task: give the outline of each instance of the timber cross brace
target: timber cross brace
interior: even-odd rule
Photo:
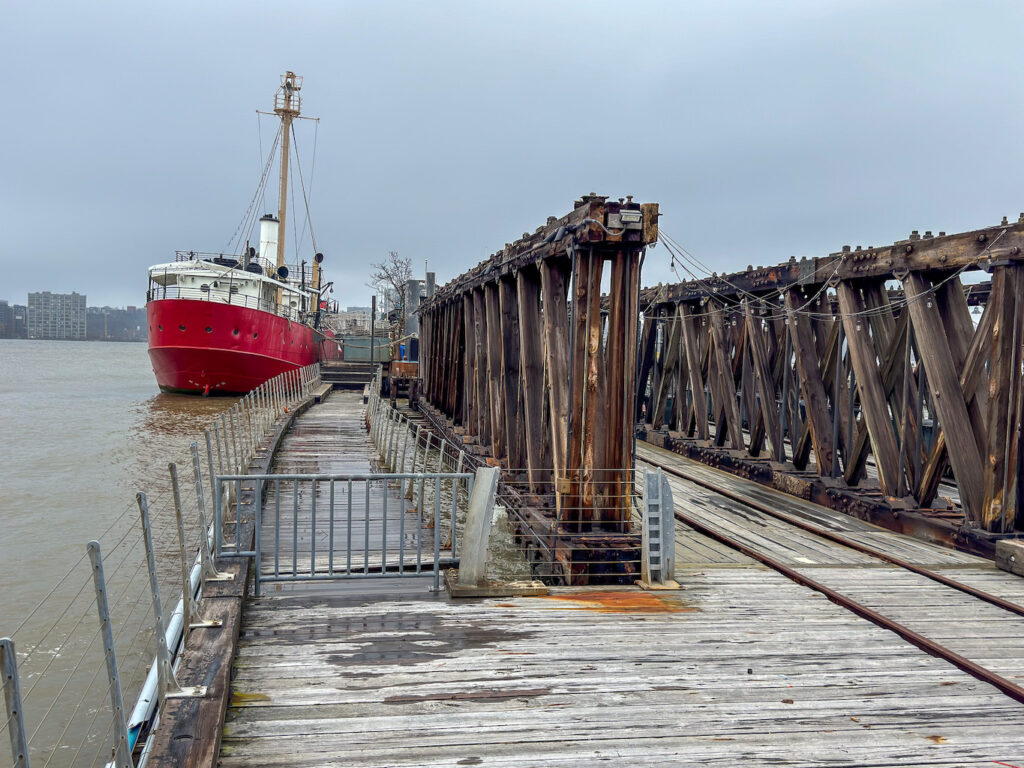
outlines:
[[[882,248],[845,249],[832,255],[644,290],[637,418],[644,436],[697,458],[905,530],[909,529],[978,551],[991,551],[993,537],[1024,531],[1021,440],[1024,397],[1024,214],[1021,221],[954,235],[917,235]],[[989,271],[992,282],[979,287],[962,282],[962,272]],[[976,329],[968,303],[985,307]]]
[[[534,546],[534,555],[569,583],[581,583],[598,576],[626,577],[639,571],[639,537],[632,524],[633,430],[640,266],[645,248],[657,239],[658,206],[589,195],[577,201],[572,212],[537,229],[436,291],[420,308],[422,393],[430,408],[472,452],[503,467],[503,489],[516,497],[512,516],[519,539]],[[602,286],[608,292],[602,309]]]

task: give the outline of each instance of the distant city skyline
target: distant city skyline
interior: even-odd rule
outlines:
[[[50,291],[28,292],[24,305],[0,298],[0,339],[139,341],[147,341],[146,308],[127,304],[123,307],[93,306],[87,304],[87,296],[73,291],[67,294]]]

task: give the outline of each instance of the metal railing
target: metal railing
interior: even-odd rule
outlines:
[[[176,285],[168,286],[164,285],[150,288],[147,292],[147,301],[170,299],[185,299],[197,301],[210,301],[268,312],[298,322],[305,316],[313,313],[303,312],[301,308],[283,305],[271,300],[245,293],[240,290],[230,290],[239,286],[229,285],[227,289],[210,287],[206,290]]]
[[[0,720],[0,741],[10,741],[13,765],[27,768],[33,758],[42,766],[112,765],[118,768],[132,767],[141,742],[156,725],[165,698],[203,692],[178,686],[173,676],[190,630],[218,631],[216,622],[204,621],[196,607],[207,582],[226,578],[213,567],[213,533],[206,498],[216,472],[243,471],[258,452],[267,449],[280,423],[320,382],[318,364],[286,373],[269,380],[221,414],[205,432],[205,457],[198,442],[191,445],[192,482],[180,482],[177,463],[170,463],[167,484],[151,479],[155,489],[137,495],[135,504],[121,512],[59,579],[49,592],[0,642],[4,713]],[[146,761],[145,747],[137,757],[139,766]],[[123,702],[135,702],[129,713]],[[159,587],[174,584],[169,593]]]
[[[262,595],[262,583],[395,576],[432,573],[437,590],[442,566],[453,564],[457,543],[458,493],[442,497],[442,484],[458,484],[471,494],[474,478],[473,473],[400,473],[392,474],[298,474],[228,475],[216,476],[216,534],[219,553],[237,557],[254,557],[255,595]],[[254,543],[252,550],[243,548],[242,525],[238,515],[225,521],[225,498],[240,498],[248,489],[253,491]],[[415,488],[411,499],[404,497],[402,490],[407,482]],[[450,522],[450,532],[443,542],[444,511]]]

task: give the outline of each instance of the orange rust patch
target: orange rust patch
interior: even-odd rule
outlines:
[[[948,740],[944,737],[939,735],[932,735],[925,737],[929,740],[936,744],[940,744],[945,742]]]
[[[687,612],[695,609],[683,606],[678,597],[645,591],[631,591],[629,592],[592,592],[569,595],[549,595],[540,599],[556,600],[580,604],[570,609],[579,610],[588,610],[604,613],[666,613]]]

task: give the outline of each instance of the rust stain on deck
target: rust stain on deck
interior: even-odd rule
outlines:
[[[696,609],[685,605],[679,596],[641,591],[609,592],[592,592],[569,595],[550,595],[537,599],[555,600],[578,604],[569,608],[575,610],[587,610],[603,613],[668,613],[689,612]]]

